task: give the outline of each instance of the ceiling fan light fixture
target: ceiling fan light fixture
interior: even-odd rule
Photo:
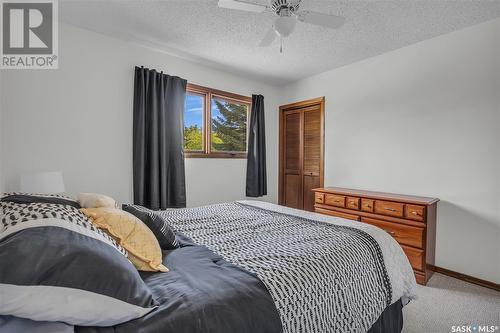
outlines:
[[[282,16],[277,18],[275,24],[274,23],[274,28],[277,34],[283,38],[287,37],[293,32],[296,25],[296,18],[293,16]]]

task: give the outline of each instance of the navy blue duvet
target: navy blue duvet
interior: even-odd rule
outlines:
[[[181,248],[163,252],[164,258],[163,262],[171,271],[167,273],[141,273],[146,284],[151,290],[155,299],[160,305],[157,309],[143,317],[112,327],[75,327],[75,333],[106,333],[110,332],[123,333],[152,332],[180,333],[184,332],[225,333],[276,333],[282,331],[280,319],[274,303],[264,284],[254,275],[229,263],[203,246],[197,246],[184,237],[180,236]]]

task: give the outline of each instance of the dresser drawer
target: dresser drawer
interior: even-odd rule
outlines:
[[[324,195],[325,194],[316,192],[315,195],[315,203],[323,204],[324,202]]]
[[[361,201],[361,210],[368,212],[373,212],[374,208],[374,200],[370,199],[366,199],[362,198]]]
[[[415,220],[419,221],[423,221],[424,220],[425,212],[425,207],[416,205],[411,205],[407,204],[406,206],[405,215],[406,218]]]
[[[384,230],[390,234],[398,243],[415,247],[419,248],[423,248],[424,230],[423,228],[414,227],[396,223],[378,220],[376,219],[361,217],[361,222],[363,222],[374,225]]]
[[[419,249],[412,248],[404,245],[401,245],[402,248],[408,258],[411,265],[413,269],[419,270],[422,271],[424,270],[424,251]]]
[[[354,210],[359,210],[360,198],[352,197],[347,197],[346,202],[346,208]]]
[[[344,196],[332,194],[325,194],[324,203],[324,204],[332,206],[340,207],[345,208],[345,205],[346,197]]]
[[[385,201],[376,200],[374,204],[374,211],[375,213],[385,215],[399,217],[403,217],[404,205],[404,204],[395,202]]]
[[[359,221],[360,219],[360,217],[356,215],[350,214],[345,213],[331,210],[327,209],[316,208],[315,211],[315,212],[333,216],[347,219],[352,220]]]
[[[394,238],[400,245],[413,269],[417,282],[425,285],[432,274],[431,268],[435,263],[435,256],[437,205],[439,199],[435,198],[350,189],[334,187],[328,188],[316,188],[314,192],[320,195],[315,197],[316,202],[315,207],[315,212],[371,224],[384,230]]]

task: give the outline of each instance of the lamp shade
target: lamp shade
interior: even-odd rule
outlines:
[[[65,191],[63,176],[61,172],[40,172],[42,173],[27,174],[21,175],[20,188],[21,192],[33,193],[50,194],[66,192]]]

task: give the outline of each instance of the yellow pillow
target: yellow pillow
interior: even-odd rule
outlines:
[[[116,208],[110,208],[103,207],[99,208],[82,208],[81,210],[97,227],[102,229],[118,241],[120,245],[128,251],[130,260],[138,270],[145,271],[155,271],[168,272],[167,267],[162,264],[162,253],[158,241],[150,229],[140,220],[131,214]]]

